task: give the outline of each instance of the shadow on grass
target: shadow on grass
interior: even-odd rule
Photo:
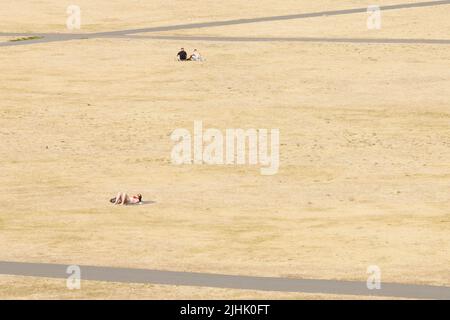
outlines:
[[[157,202],[155,201],[147,200],[149,201],[142,201],[139,203],[137,204],[133,204],[135,205],[139,205],[137,206],[142,205],[147,205],[154,204]]]

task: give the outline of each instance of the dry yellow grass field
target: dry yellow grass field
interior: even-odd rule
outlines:
[[[450,286],[450,216],[448,205],[450,198],[450,114],[449,45],[397,44],[362,44],[184,41],[106,38],[0,48],[0,165],[0,261],[15,261],[110,266],[242,275],[366,281],[368,265],[380,265],[383,281]],[[186,8],[181,1],[80,1],[84,33],[166,25],[364,7],[371,3],[364,1],[283,1],[283,6],[270,1],[203,1],[199,6]],[[366,14],[361,14],[160,33],[164,35],[319,37],[446,38],[448,6],[386,12],[381,31],[366,30]],[[280,169],[277,175],[261,176],[258,166],[172,166],[170,134],[177,128],[193,129],[194,120],[202,120],[205,128],[280,128]],[[68,291],[63,280],[0,276],[0,299],[39,298],[263,298],[350,298],[345,296],[295,294],[184,287],[87,282],[79,292]],[[65,32],[66,4],[55,0],[15,1],[0,11],[1,32]],[[140,192],[155,203],[133,207],[113,207],[107,201],[119,191]],[[177,63],[173,58],[180,47],[198,48],[208,60],[202,63]],[[379,1],[382,5],[415,1]]]

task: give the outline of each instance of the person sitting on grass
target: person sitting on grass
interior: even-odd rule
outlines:
[[[187,54],[185,50],[183,49],[185,48],[181,48],[180,52],[178,52],[177,56],[177,60],[180,61],[187,61]]]
[[[134,195],[130,197],[125,193],[123,193],[119,192],[115,198],[110,199],[110,202],[114,204],[115,205],[121,205],[138,204],[142,202],[142,195],[140,194]]]
[[[192,55],[190,56],[188,60],[191,61],[203,61],[203,59],[199,52],[198,53],[197,49],[194,49],[194,51]]]

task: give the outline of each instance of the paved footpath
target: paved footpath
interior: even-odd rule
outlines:
[[[367,12],[367,7],[361,8],[325,11],[315,12],[254,18],[217,21],[164,26],[103,32],[79,34],[61,33],[0,33],[0,36],[22,37],[27,36],[35,36],[40,37],[39,39],[11,42],[6,42],[0,43],[0,47],[17,46],[85,39],[110,38],[120,38],[127,37],[131,39],[136,39],[135,35],[141,33],[151,33],[204,28],[267,22],[294,20],[321,17],[344,15]],[[445,39],[348,39],[342,38],[338,39],[326,38],[276,38],[264,37],[260,38],[232,37],[205,37],[161,36],[158,39],[170,40],[194,40],[217,41],[247,41],[251,42],[260,41],[264,42],[275,41],[317,42],[354,43],[415,44],[449,44],[450,41]],[[431,1],[399,4],[395,5],[381,6],[381,11],[385,11],[429,7],[435,6],[450,5],[450,0],[444,0],[442,1]],[[156,37],[146,37],[149,39],[157,39]]]
[[[141,269],[89,266],[79,266],[81,273],[80,277],[82,281],[86,280],[122,283],[130,283],[151,284],[184,286],[207,287],[250,290],[282,292],[366,296],[376,296],[401,298],[450,300],[450,287],[391,283],[381,283],[381,290],[368,290],[366,282],[313,279],[303,279],[247,276],[227,275],[203,273],[166,271]],[[67,273],[69,265],[36,263],[12,262],[0,261],[0,274],[7,275],[66,279],[71,275]]]

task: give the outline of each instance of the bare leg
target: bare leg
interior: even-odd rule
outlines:
[[[121,196],[123,197],[122,201],[122,205],[127,205],[129,201],[129,198],[127,194],[125,193]]]
[[[115,203],[113,204],[117,205],[122,203],[123,202],[122,198],[123,196],[121,192],[119,192],[116,197]]]

